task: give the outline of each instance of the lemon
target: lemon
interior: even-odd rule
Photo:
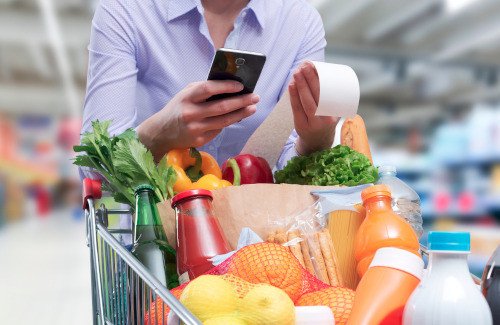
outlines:
[[[241,312],[245,320],[250,325],[265,325],[269,324],[278,325],[293,325],[295,322],[295,308],[293,303],[289,296],[282,290],[276,287],[266,284],[259,284],[248,292],[243,299],[240,305]]]
[[[221,317],[211,318],[204,322],[203,325],[248,325],[245,321],[238,317],[234,316],[223,316]]]
[[[209,319],[230,314],[236,311],[238,306],[238,296],[232,285],[218,276],[212,275],[203,275],[191,281],[184,289],[180,298],[180,302],[197,317],[203,322]]]

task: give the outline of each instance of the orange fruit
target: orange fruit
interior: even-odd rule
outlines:
[[[335,319],[335,324],[341,325],[343,324],[347,324],[352,308],[354,301],[355,292],[351,289],[339,287],[331,287],[329,288],[308,293],[301,296],[296,303],[297,306],[317,306],[321,305],[330,307],[332,309]]]
[[[162,301],[160,297],[157,297],[156,300],[151,302],[151,305],[149,311],[149,315],[148,313],[144,316],[144,323],[147,325],[153,324],[162,325],[167,325],[167,319],[170,309],[167,304]],[[180,299],[184,286],[180,286],[182,287],[175,288],[170,291],[177,299]],[[149,316],[151,314],[151,322],[149,322]],[[166,321],[163,324],[163,318]]]
[[[304,271],[298,261],[290,252],[286,247],[271,243],[259,243],[242,248],[232,257],[226,273],[234,275],[253,284],[264,283],[272,285],[285,291],[294,302],[301,296],[304,277]]]

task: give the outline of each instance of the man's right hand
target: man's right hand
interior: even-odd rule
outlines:
[[[142,143],[151,150],[154,156],[158,161],[168,151],[175,148],[199,147],[209,142],[220,133],[222,129],[256,113],[256,105],[260,99],[257,94],[250,94],[206,102],[207,99],[214,95],[239,92],[244,88],[241,83],[234,81],[203,81],[190,84],[176,95],[164,108],[140,124],[137,129],[137,133]]]

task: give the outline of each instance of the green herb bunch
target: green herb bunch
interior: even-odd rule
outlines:
[[[167,166],[165,157],[156,165],[152,154],[138,139],[136,133],[133,129],[129,129],[117,136],[111,136],[108,131],[111,121],[93,121],[93,131],[82,134],[81,144],[73,148],[78,154],[73,163],[78,166],[92,168],[107,180],[103,184],[103,190],[111,192],[115,202],[129,204],[133,209],[135,204],[134,189],[138,185],[146,183],[152,185],[155,189],[155,199],[159,202],[165,201],[173,195],[173,185],[176,179],[175,171],[171,167]]]
[[[299,156],[292,158],[282,170],[276,172],[274,176],[277,183],[283,183],[307,185],[328,186],[338,185],[351,186],[376,182],[378,179],[378,172],[377,168],[373,166],[367,157],[360,153],[351,149],[346,146],[339,145],[332,148],[317,152],[307,156]]]

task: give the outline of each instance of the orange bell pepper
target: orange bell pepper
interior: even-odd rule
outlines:
[[[229,181],[223,180],[221,170],[216,161],[211,155],[205,152],[200,152],[194,148],[188,149],[175,149],[168,152],[166,158],[167,164],[173,167],[177,175],[177,178],[173,188],[176,193],[188,190],[199,189],[213,190],[224,187],[233,185]],[[230,167],[237,168],[234,173],[239,175],[239,169],[235,161]],[[239,177],[235,177],[234,185],[239,185]]]

